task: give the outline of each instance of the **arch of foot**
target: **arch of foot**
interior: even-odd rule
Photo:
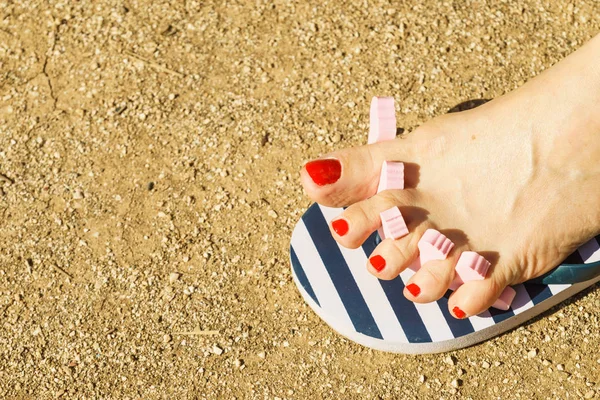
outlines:
[[[374,97],[371,102],[370,113],[370,126],[368,144],[396,139],[396,128],[395,107],[393,97]],[[445,260],[450,252],[454,247],[454,243],[440,232],[434,229],[428,229],[418,241],[419,257],[418,261],[409,266],[416,272],[427,262],[433,260]],[[491,264],[480,254],[470,251],[464,251],[460,256],[455,267],[455,277],[449,288],[454,291],[468,281],[484,280]],[[408,234],[407,226],[398,207],[393,207],[380,214],[381,226],[378,230],[381,239],[390,238],[396,240]],[[404,165],[401,161],[383,161],[378,188],[378,193],[384,190],[397,189],[404,189]],[[497,309],[508,310],[517,292],[512,287],[507,286],[492,306]]]

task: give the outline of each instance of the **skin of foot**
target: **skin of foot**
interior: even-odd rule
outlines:
[[[445,294],[455,275],[454,267],[462,251],[476,251],[492,263],[484,280],[466,282],[449,297],[449,309],[456,318],[464,318],[478,314],[491,306],[507,285],[517,284],[541,275],[555,267],[580,245],[600,232],[600,66],[600,34],[579,50],[518,89],[472,110],[438,117],[421,126],[411,133],[391,141],[337,151],[305,164],[301,172],[301,180],[307,194],[316,202],[329,207],[349,206],[331,225],[331,232],[337,243],[349,248],[358,248],[380,225],[379,213],[396,205],[402,212],[410,233],[398,240],[384,239],[375,250],[366,266],[371,273],[381,279],[393,279],[419,256],[417,244],[426,229],[435,228],[456,244],[445,260],[428,262],[408,281],[403,294],[410,300],[421,303],[435,301]],[[405,190],[385,190],[376,194],[381,166],[384,160],[405,162]]]

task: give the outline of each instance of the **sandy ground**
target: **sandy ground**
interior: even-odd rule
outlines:
[[[360,399],[600,398],[600,291],[595,286],[518,329],[471,348],[443,355],[403,356],[372,351],[349,342],[329,329],[303,302],[292,281],[287,251],[292,227],[309,204],[297,179],[302,162],[329,151],[366,142],[369,99],[374,95],[395,95],[400,125],[407,131],[463,101],[501,96],[558,61],[600,30],[600,3],[594,0],[536,1],[349,1],[82,1],[0,0],[0,398],[179,398]]]

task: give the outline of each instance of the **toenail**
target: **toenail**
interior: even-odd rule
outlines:
[[[349,226],[346,220],[344,219],[339,219],[332,222],[332,227],[335,232],[340,236],[344,236],[348,231],[349,230]]]
[[[455,306],[452,311],[457,318],[462,319],[466,317],[466,313],[463,311],[457,306]]]
[[[369,259],[370,262],[373,267],[377,272],[381,272],[384,268],[386,266],[386,262],[384,258],[383,257],[379,255],[375,255]]]
[[[341,163],[336,159],[321,159],[317,160],[311,161],[305,165],[306,170],[316,185],[322,186],[335,183],[341,177]]]
[[[420,294],[421,290],[419,286],[413,283],[410,284],[406,286],[406,287],[408,291],[412,294],[412,296],[416,297]]]

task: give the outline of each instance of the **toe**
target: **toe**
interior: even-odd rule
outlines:
[[[342,150],[331,154],[323,158],[311,161],[304,165],[301,172],[301,181],[308,195],[317,203],[331,207],[345,206],[368,198],[374,195],[377,190],[381,168],[384,161],[399,161],[406,162],[412,160],[410,138],[397,140]],[[406,177],[406,181],[410,181],[410,177]],[[404,174],[410,173],[409,168]]]
[[[438,300],[446,293],[455,276],[454,267],[457,257],[450,254],[448,258],[444,260],[432,260],[424,264],[410,279],[406,284],[404,292],[405,297],[410,300],[419,303],[426,303]],[[453,254],[460,254],[458,252]]]
[[[488,276],[483,280],[476,280],[464,283],[450,296],[448,304],[449,309],[454,316],[460,319],[479,314],[493,305],[498,299],[507,286],[511,283],[512,279],[508,276],[500,272],[508,270],[507,268],[503,268],[496,265]]]
[[[419,226],[406,236],[398,239],[385,239],[380,243],[370,256],[367,265],[368,271],[379,279],[390,280],[395,278],[415,261],[418,255],[418,251],[417,244],[422,232],[426,228]]]
[[[410,233],[427,219],[427,213],[424,209],[413,206],[417,193],[413,188],[408,190],[384,191],[366,200],[361,201],[350,206],[338,217],[331,221],[331,232],[336,241],[346,248],[358,248],[376,230],[381,226],[381,222],[380,213],[389,209],[397,206],[401,213]]]
[[[395,278],[415,260],[418,254],[417,249],[417,241],[414,234],[410,234],[405,237],[396,240],[390,239],[386,239],[381,242],[370,256],[367,265],[367,270],[379,279],[390,280]]]
[[[419,242],[420,256],[422,264],[420,268],[409,280],[404,291],[405,298],[418,303],[426,303],[438,300],[446,293],[454,279],[455,275],[455,266],[461,253],[468,249],[466,236],[461,231],[453,230],[447,230],[441,233],[432,229],[426,232]]]

